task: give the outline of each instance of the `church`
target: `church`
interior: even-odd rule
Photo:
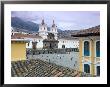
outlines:
[[[48,39],[47,38],[48,33],[50,33],[54,34],[55,38],[56,40],[57,38],[57,34],[58,34],[57,30],[57,26],[55,24],[53,19],[53,23],[50,29],[50,31],[47,30],[47,25],[44,21],[44,18],[39,26],[39,32],[38,30],[39,36],[40,36],[44,39]]]
[[[79,42],[77,38],[73,38],[71,37],[71,38],[64,38],[64,37],[63,38],[58,38],[58,31],[57,31],[57,27],[54,20],[53,20],[52,26],[50,27],[50,30],[47,30],[47,28],[48,27],[47,24],[44,22],[44,18],[39,26],[39,31],[38,31],[39,36],[41,36],[43,40],[42,41],[45,39],[47,39],[49,33],[50,34],[50,33],[54,35],[55,40],[58,40],[58,43],[57,44],[58,44],[58,46],[56,46],[57,48],[79,48]],[[39,42],[37,43],[38,49],[39,49]],[[42,42],[42,48],[44,47],[43,42]],[[57,42],[57,41],[56,41]]]
[[[64,48],[79,48],[79,43],[78,39],[74,38],[70,37],[72,38],[68,38],[62,37],[64,38],[58,38],[58,34],[57,27],[54,20],[53,19],[52,24],[49,31],[47,28],[48,27],[44,20],[43,18],[41,22],[39,25],[39,29],[38,34],[30,34],[25,32],[21,32],[17,31],[13,28],[10,30],[12,31],[11,34],[13,37],[20,38],[27,40],[29,40],[29,43],[26,43],[26,48],[28,49],[32,49],[33,47],[37,49],[41,50],[46,47],[43,47],[46,45],[46,41],[43,40],[48,39],[49,39],[48,36],[48,34],[49,36],[51,32],[51,35],[54,35],[54,41],[56,41],[56,44],[53,45],[56,45],[55,48],[61,48],[59,49]],[[52,42],[51,45],[52,46],[53,46]],[[34,47],[33,45],[34,43]]]

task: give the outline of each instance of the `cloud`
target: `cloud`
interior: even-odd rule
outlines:
[[[100,25],[100,12],[98,11],[12,11],[12,16],[18,17],[23,19],[24,20],[28,21],[32,21],[38,24],[40,24],[42,19],[44,18],[45,22],[48,26],[51,26],[52,24],[52,20],[54,19],[56,24],[58,27],[64,29],[62,30],[73,29],[71,30],[76,29],[82,29],[92,27],[98,25]]]
[[[67,22],[58,22],[57,25],[58,27],[63,29],[66,30],[73,30],[74,26],[76,26],[76,24],[75,23]]]

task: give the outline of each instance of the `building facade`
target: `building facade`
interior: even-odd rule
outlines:
[[[79,63],[80,67],[79,65],[80,68],[79,69],[80,71],[88,73],[93,75],[100,76],[100,26],[97,26],[93,27],[89,29],[83,30],[79,32],[75,35],[73,35],[71,36],[78,37],[79,37],[79,59],[80,65]]]

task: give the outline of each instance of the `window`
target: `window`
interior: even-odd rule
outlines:
[[[46,47],[46,44],[45,45]]]
[[[97,41],[96,44],[96,57],[100,57],[100,41]]]
[[[45,26],[44,29],[45,31]]]
[[[90,54],[90,47],[89,49],[90,45],[89,47],[89,41],[85,41],[84,44],[84,56],[89,56]]]
[[[90,68],[89,64],[84,64],[84,72],[89,73],[90,73]]]
[[[52,44],[50,42],[50,48],[52,48]]]
[[[52,39],[51,35],[49,38]]]
[[[12,33],[12,37],[14,34],[15,33]]]
[[[97,76],[100,76],[100,66],[97,66]]]
[[[29,47],[29,42],[28,45]]]
[[[65,45],[62,45],[62,48],[65,48]]]

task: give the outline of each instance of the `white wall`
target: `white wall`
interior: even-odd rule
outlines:
[[[26,44],[26,48],[32,48],[32,41],[37,41],[37,43],[36,48],[40,48],[38,49],[43,48],[43,39],[41,38],[25,38],[25,39],[31,41],[29,43],[29,47],[27,42]]]
[[[65,48],[79,48],[79,41],[77,40],[71,40],[63,39],[59,39],[58,48],[62,48],[62,45],[65,45]]]
[[[37,39],[38,44],[37,42],[37,48],[40,48],[38,49],[43,48],[43,39]]]
[[[62,39],[57,40],[59,41],[58,46],[58,48],[62,48],[62,45],[65,45],[65,48],[79,48],[79,41],[77,40],[72,40]],[[35,39],[31,38],[27,38],[25,39],[30,40],[29,47],[27,42],[26,47],[27,48],[32,48],[32,41],[37,41],[37,43],[36,48],[41,49],[43,48],[43,39],[41,38],[37,38]],[[64,43],[63,44],[63,42],[64,42]]]

